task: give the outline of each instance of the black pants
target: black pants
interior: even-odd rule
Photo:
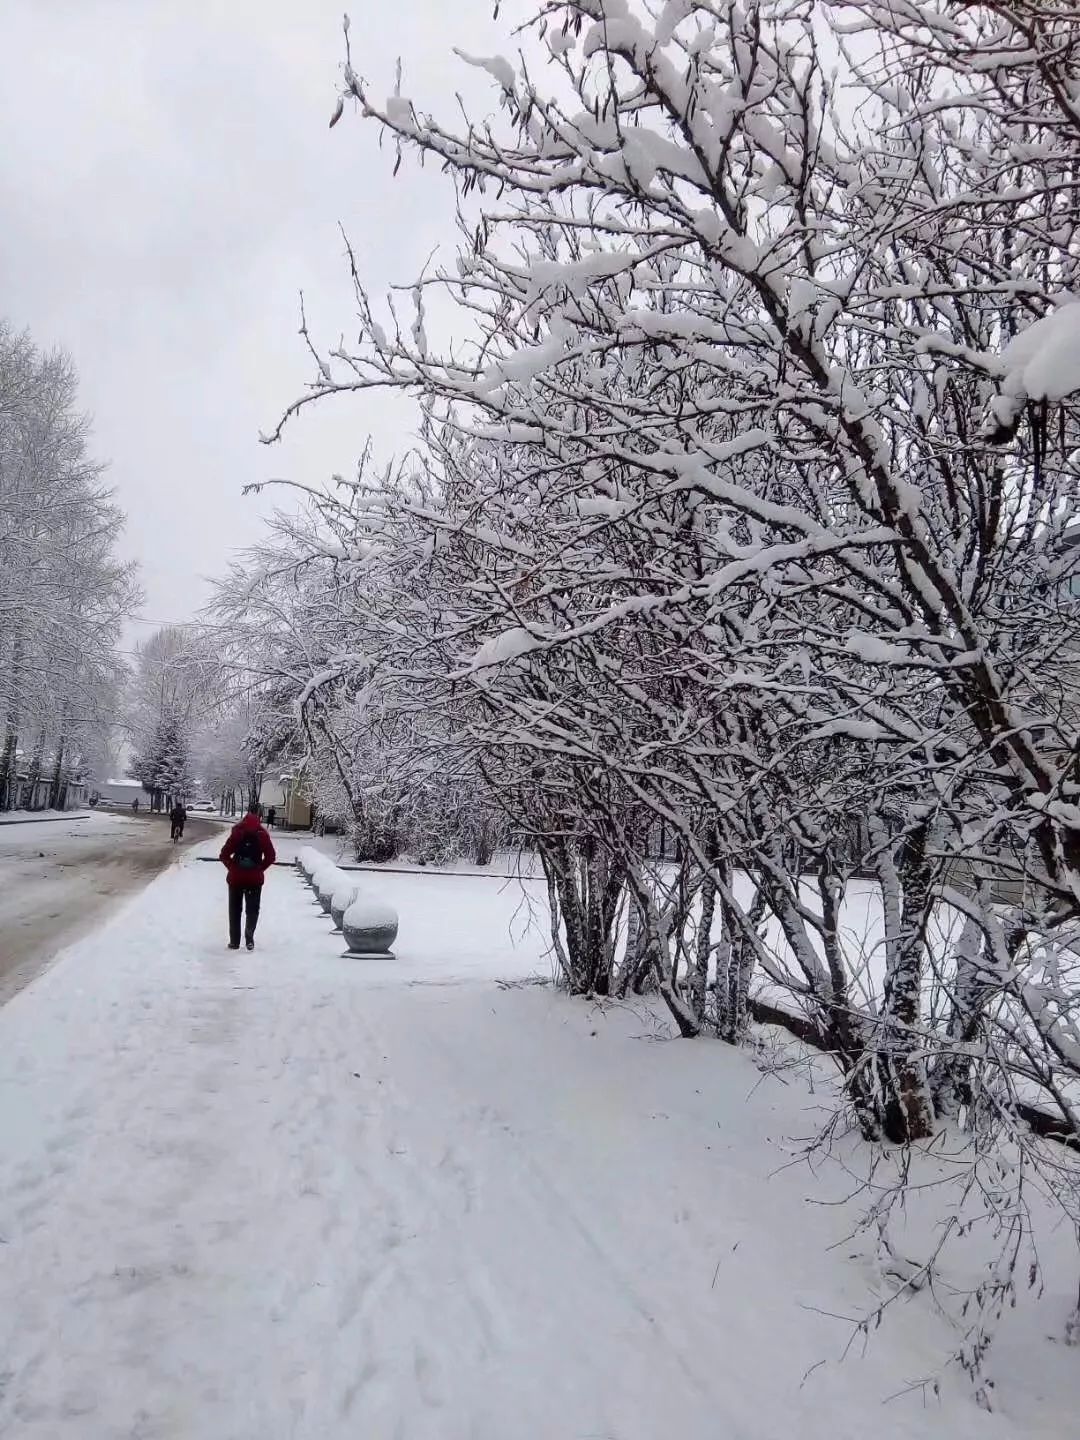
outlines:
[[[230,943],[237,947],[240,941],[241,919],[242,908],[246,910],[246,922],[244,928],[244,941],[251,941],[254,937],[259,914],[262,886],[229,885],[229,921]]]
[[[173,821],[171,828],[171,838],[175,840],[181,838],[182,838],[184,826],[182,822]]]

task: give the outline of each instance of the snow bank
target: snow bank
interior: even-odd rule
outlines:
[[[0,812],[0,825],[11,824],[25,824],[83,819],[87,819],[93,812],[85,809],[68,811],[54,810],[12,810]]]
[[[71,851],[74,855],[90,839],[99,840],[104,837],[128,831],[135,823],[129,815],[98,811],[86,812],[63,812],[41,824],[36,823],[37,815],[23,823],[0,824],[0,860],[6,855],[28,850],[35,852],[45,846],[51,851]]]

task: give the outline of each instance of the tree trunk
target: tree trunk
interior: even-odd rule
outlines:
[[[640,904],[632,890],[628,893],[627,908],[627,929],[622,963],[619,973],[618,993],[620,997],[625,997],[635,983],[644,963],[644,933]]]
[[[700,1033],[701,1025],[691,1006],[682,995],[674,980],[668,945],[670,931],[666,920],[662,920],[656,900],[638,866],[632,865],[627,867],[627,879],[632,899],[636,899],[640,908],[644,937],[644,961],[647,973],[654,981],[677,1025],[681,1036],[691,1039]]]
[[[554,955],[568,989],[573,990],[573,977],[570,963],[563,940],[558,891],[554,870],[541,851],[541,861],[545,874],[549,907],[550,930]]]
[[[804,1002],[809,999],[817,1010],[828,1045],[842,1071],[861,1132],[867,1140],[881,1139],[882,1118],[872,1045],[866,1033],[865,1017],[851,1003],[839,934],[839,896],[827,855],[820,858],[818,885],[822,908],[820,928],[826,958],[824,963],[812,943],[795,883],[776,857],[763,852],[760,884],[769,908],[776,917],[808,984]]]
[[[557,911],[561,916],[566,961],[565,970],[571,994],[583,994],[589,991],[585,926],[579,889],[575,881],[574,869],[582,870],[580,866],[575,867],[564,839],[547,837],[540,841],[538,846],[543,866],[557,897]],[[558,923],[553,911],[553,923]]]
[[[675,1021],[682,1038],[693,1038],[700,1034],[701,1026],[691,1008],[683,998],[672,981],[670,965],[665,963],[666,945],[659,926],[659,915],[654,904],[646,912],[646,945],[649,965],[655,977],[659,992]]]
[[[10,716],[6,729],[3,749],[0,755],[0,810],[9,810],[13,808],[16,776],[16,768],[17,734]]]
[[[894,872],[889,851],[884,851],[878,866],[883,885],[899,885],[901,912],[900,931],[886,970],[878,1051],[878,1071],[883,1093],[885,1135],[896,1144],[930,1137],[933,1131],[934,1113],[919,1032],[925,950],[925,928],[929,915],[932,875],[926,852],[930,825],[924,820],[909,832],[899,867]]]
[[[748,934],[740,928],[732,936],[728,970],[728,987],[727,1028],[724,1038],[733,1044],[741,1043],[749,1031],[750,1009],[750,989],[755,963],[755,949]],[[750,931],[757,932],[765,916],[766,904],[762,886],[757,886],[744,922]]]
[[[473,862],[480,866],[486,866],[490,864],[493,858],[495,841],[495,826],[486,819],[482,819],[478,826],[474,837],[473,850]]]
[[[716,905],[717,889],[714,877],[707,873],[703,881],[701,906],[690,989],[690,999],[691,1007],[699,1023],[703,1023],[705,1017],[708,976],[712,950],[711,933]]]
[[[38,789],[41,780],[44,758],[45,736],[44,728],[39,726],[36,737],[33,754],[27,773],[27,786],[29,794],[28,808],[33,809],[39,808]]]
[[[590,837],[583,843],[583,863],[580,870],[583,893],[584,939],[584,966],[586,993],[608,994],[608,978],[604,961],[602,899],[604,885],[603,860],[596,841]]]
[[[59,809],[61,794],[64,758],[66,743],[65,738],[62,733],[57,737],[54,762],[49,788],[48,801],[48,809]]]
[[[982,964],[983,930],[978,920],[969,916],[965,920],[955,951],[956,972],[947,1033],[950,1043],[937,1062],[931,1076],[931,1091],[935,1112],[939,1117],[955,1120],[963,1109],[970,1109],[973,1100],[972,1085],[972,1060],[966,1049],[976,1038],[981,1024],[984,1007],[991,988]]]

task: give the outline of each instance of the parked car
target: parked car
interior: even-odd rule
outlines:
[[[189,813],[198,812],[216,812],[217,807],[212,801],[197,801],[190,804],[186,807]]]

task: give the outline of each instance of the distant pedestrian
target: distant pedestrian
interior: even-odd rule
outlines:
[[[169,815],[171,826],[171,838],[174,843],[182,838],[187,815],[186,808],[178,800],[170,810]]]
[[[254,950],[254,935],[259,915],[262,889],[266,870],[276,862],[276,854],[268,832],[260,822],[257,804],[252,804],[244,818],[233,828],[219,855],[220,861],[226,866],[229,895],[229,949],[239,949],[242,913],[244,917],[244,938],[248,951]]]
[[[137,814],[139,809],[139,801],[138,797],[135,797],[131,804],[132,811]]]
[[[267,813],[267,824],[268,828],[274,828],[276,823],[276,806],[270,806]]]

